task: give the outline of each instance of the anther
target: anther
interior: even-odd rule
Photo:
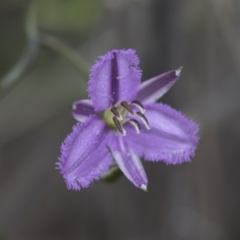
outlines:
[[[144,107],[140,101],[136,100],[135,100],[131,102],[131,106],[132,105],[138,108],[141,113],[144,113],[145,111]]]
[[[136,113],[142,121],[145,126],[147,130],[150,130],[150,126],[148,121],[146,117],[143,113],[139,112],[136,112]]]
[[[119,132],[124,136],[126,136],[126,132],[124,128],[122,126],[120,122],[117,118],[116,116],[112,116],[114,117],[112,118],[115,125]]]
[[[132,125],[133,125],[133,126],[135,129],[137,134],[139,134],[141,129],[141,127],[138,121],[134,119],[130,119],[128,122]]]
[[[122,101],[121,104],[121,106],[125,108],[126,110],[132,114],[134,114],[134,113],[131,107],[126,101]]]
[[[116,116],[119,121],[123,120],[122,116],[119,112],[115,106],[114,106],[110,109],[111,111],[114,115],[115,116]]]

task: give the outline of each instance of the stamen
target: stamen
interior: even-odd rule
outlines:
[[[112,113],[116,116],[119,121],[123,120],[123,118],[121,114],[119,112],[115,106],[114,106],[110,109]]]
[[[122,126],[120,122],[117,118],[116,116],[112,116],[114,117],[112,118],[115,125],[119,132],[124,136],[126,136],[126,132],[124,128]]]
[[[138,121],[134,119],[130,119],[129,122],[129,123],[133,125],[135,129],[137,134],[141,133],[140,132],[141,127]]]
[[[136,113],[140,118],[145,126],[147,130],[150,130],[150,126],[148,121],[146,117],[143,113],[139,112],[136,112]]]
[[[121,106],[125,108],[126,110],[132,114],[134,114],[134,113],[131,107],[126,101],[122,101],[121,104]]]
[[[140,110],[141,113],[144,113],[145,111],[144,107],[140,101],[136,100],[135,100],[131,102],[131,106],[132,105],[136,107]]]

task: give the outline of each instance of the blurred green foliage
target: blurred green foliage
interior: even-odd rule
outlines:
[[[66,32],[73,31],[77,31],[86,29],[96,23],[100,18],[102,14],[102,9],[100,0],[42,0],[38,0],[39,20],[39,25],[42,29],[52,31],[61,31]]]
[[[121,170],[116,166],[112,166],[108,171],[108,172],[104,174],[101,178],[102,181],[103,179],[103,181],[108,183],[112,183],[116,181],[121,177],[123,176],[123,174]]]

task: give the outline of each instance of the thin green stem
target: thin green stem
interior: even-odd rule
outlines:
[[[80,74],[84,79],[88,79],[89,71],[89,64],[75,51],[66,45],[60,40],[55,37],[45,34],[41,33],[40,35],[39,33],[39,42],[41,45],[46,47],[58,53],[59,54],[69,62]]]
[[[25,29],[28,41],[28,44],[26,49],[22,56],[15,66],[4,76],[0,83],[0,96],[3,97],[14,87],[32,66],[36,59],[38,54],[39,48],[39,44],[37,36],[37,29],[36,8],[36,2],[32,1],[29,7],[26,19]]]
[[[36,61],[39,51],[40,45],[48,48],[56,52],[61,56],[67,60],[79,73],[84,79],[88,79],[89,70],[89,66],[83,58],[75,51],[66,45],[61,41],[55,37],[44,34],[39,34],[37,27],[37,7],[36,0],[33,0],[30,5],[27,13],[25,27],[26,34],[28,41],[27,48],[20,59],[17,63],[3,78],[0,82],[0,98],[3,98],[23,77],[31,68]]]

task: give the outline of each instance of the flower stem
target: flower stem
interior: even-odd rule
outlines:
[[[25,29],[28,43],[25,51],[20,59],[17,63],[3,78],[0,82],[0,99],[4,97],[23,77],[31,68],[36,61],[39,51],[40,46],[48,47],[50,49],[58,53],[70,63],[80,74],[84,79],[88,79],[88,73],[89,66],[83,58],[72,49],[66,45],[58,39],[52,36],[46,34],[38,33],[37,24],[37,5],[36,0],[32,0],[27,13],[25,25]]]
[[[83,58],[75,51],[66,45],[60,40],[55,37],[51,36],[47,34],[40,33],[39,36],[39,42],[42,46],[47,47],[52,50],[58,53],[59,54],[69,62],[80,74],[84,79],[88,79],[89,71],[89,66]]]
[[[36,7],[36,0],[32,1],[29,7],[26,19],[25,29],[28,41],[27,47],[25,51],[20,59],[16,64],[3,78],[0,83],[0,93],[1,97],[5,96],[19,81],[30,68],[31,68],[37,57],[39,49],[39,44],[37,34],[37,28]]]

